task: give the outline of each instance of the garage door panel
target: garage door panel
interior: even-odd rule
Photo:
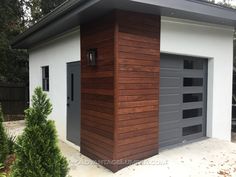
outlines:
[[[168,105],[172,104],[171,105],[175,104],[179,104],[179,103],[181,100],[181,95],[179,94],[165,94],[160,96],[160,100],[162,103],[162,105]]]
[[[184,103],[182,107],[184,110],[188,109],[201,108],[203,106],[203,102],[195,102],[191,103]]]
[[[163,113],[177,111],[181,110],[181,105],[179,104],[175,104],[177,105],[160,105],[160,112],[159,110],[160,114]],[[162,119],[162,117],[159,118]]]
[[[180,137],[181,133],[181,131],[182,130],[178,129],[174,128],[176,129],[171,129],[170,131],[170,129],[167,131],[162,131],[162,133],[160,135],[160,140],[163,141],[174,139],[178,139],[176,138],[180,139],[181,135]]]
[[[181,125],[184,127],[186,127],[194,125],[199,125],[203,123],[203,117],[193,117],[195,118],[184,119],[186,120],[182,121]]]
[[[166,122],[175,121],[180,121],[180,116],[183,114],[179,111],[181,110],[177,110],[177,111],[168,112],[162,113],[160,113],[160,115],[162,118],[160,119],[160,123],[163,124]]]
[[[204,83],[204,78],[200,77],[183,77],[183,87],[203,87]]]
[[[187,103],[191,103],[202,102],[203,100],[203,93],[199,92],[200,93],[184,93],[182,92],[183,103],[185,104]]]
[[[202,78],[204,77],[204,74],[202,70],[193,70],[187,69],[189,70],[183,70],[183,77],[187,76],[185,77],[190,77],[199,78],[197,77]]]
[[[183,60],[183,67],[184,69],[199,70],[203,70],[204,68],[204,64],[202,59],[194,57],[184,56],[180,58],[184,59]]]
[[[161,55],[160,76],[160,112],[159,117],[160,121],[160,147],[162,147],[179,143],[201,137],[205,135],[206,105],[206,94],[207,70],[206,62],[202,59],[195,58],[191,57],[163,54]]]
[[[182,141],[181,137],[181,133],[180,129],[173,129],[170,131],[164,132],[160,134],[160,147],[163,147],[179,143]]]
[[[162,60],[160,61],[161,69],[167,69],[165,68],[170,69],[181,69],[182,67],[182,63],[177,60],[176,61],[176,56],[178,59],[178,56],[162,55],[161,58]]]
[[[179,77],[160,77],[160,84],[162,88],[169,87],[180,87],[181,83],[181,81]]]
[[[168,87],[164,88],[160,88],[160,92],[162,95],[171,94],[179,94],[179,91],[177,91],[181,88],[179,87]]]
[[[183,94],[188,93],[203,93],[204,92],[204,88],[202,87],[184,87],[183,90]]]
[[[173,69],[163,68],[165,69],[160,69],[160,75],[161,79],[163,77],[178,77],[176,76],[180,77],[180,71],[182,70],[178,69]]]
[[[181,139],[182,142],[189,141],[200,138],[206,135],[202,132],[201,132],[199,133],[198,133],[186,136],[182,137],[182,141]]]
[[[160,141],[160,146],[161,148],[166,147],[171,145],[180,143],[182,140],[178,137],[176,138],[170,139],[166,139],[162,141]]]
[[[181,127],[181,120],[179,120],[176,116],[176,121],[172,120],[173,121],[168,121],[162,122],[162,126],[160,128],[160,132],[162,133],[172,131],[174,129],[176,129],[181,130],[180,125]]]
[[[184,119],[188,119],[197,117],[201,117],[204,116],[203,111],[204,113],[204,109],[201,107],[197,108],[185,109],[182,110],[182,118]]]

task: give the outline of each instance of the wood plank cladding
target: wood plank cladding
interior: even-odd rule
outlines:
[[[114,16],[109,15],[101,18],[87,24],[81,25],[81,153],[95,160],[112,160],[114,151],[114,122],[115,118],[114,107],[114,54],[114,31],[115,23]],[[96,47],[98,54],[96,66],[89,66],[87,62],[87,50]],[[106,165],[106,168],[112,169],[111,163]]]
[[[158,153],[158,145],[159,121],[158,117],[159,107],[159,83],[160,61],[160,17],[158,16],[131,12],[119,11],[115,11],[99,19],[97,19],[81,26],[81,56],[82,54],[81,64],[82,71],[81,88],[82,96],[81,105],[81,152],[94,160],[112,160],[133,161],[142,160]],[[97,48],[98,52],[97,65],[93,67],[87,65],[86,56],[86,51],[91,48]],[[129,163],[121,164],[108,163],[103,165],[115,172],[116,171],[130,164]]]
[[[159,127],[158,123],[159,105],[159,83],[160,61],[160,18],[159,16],[119,11],[117,13],[117,19],[118,29],[116,50],[117,54],[117,59],[116,96],[117,107],[116,116],[116,130],[115,149],[116,159],[125,161],[128,160],[134,161],[141,160],[154,155],[158,153],[158,141]],[[119,169],[125,166],[125,164],[117,167]]]

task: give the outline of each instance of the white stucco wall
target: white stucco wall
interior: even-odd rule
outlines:
[[[184,55],[204,57],[208,58],[208,77],[207,122],[207,136],[210,137],[226,140],[231,140],[231,112],[232,90],[233,53],[233,33],[234,29],[230,27],[221,26],[209,24],[199,23],[183,20],[179,20],[172,18],[162,17],[161,24],[161,52]]]
[[[50,116],[51,119],[55,120],[59,136],[64,140],[66,140],[66,118],[67,88],[66,90],[67,84],[66,76],[67,74],[67,62],[80,61],[80,34],[79,29],[75,31],[70,33],[66,35],[61,36],[54,40],[50,41],[30,50],[29,53],[30,80],[30,96],[37,86],[42,86],[42,74],[41,67],[44,66],[49,65],[49,70],[50,88],[49,92],[47,92],[50,99],[53,105],[53,110]]]

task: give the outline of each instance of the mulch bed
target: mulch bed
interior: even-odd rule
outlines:
[[[4,169],[0,170],[0,172],[3,172],[7,174],[7,176],[9,176],[12,164],[15,162],[16,158],[15,154],[11,154],[13,155],[9,155],[6,160],[4,164]]]

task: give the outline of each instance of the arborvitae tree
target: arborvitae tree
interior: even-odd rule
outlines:
[[[8,154],[8,146],[7,135],[3,126],[3,115],[1,107],[1,104],[0,107],[0,165],[1,163],[3,164],[6,159],[6,158]]]
[[[36,88],[34,94],[32,98],[32,107],[25,111],[26,115],[26,127],[22,135],[18,138],[16,148],[16,161],[12,168],[12,177],[66,177],[68,170],[68,164],[65,158],[62,156],[58,147],[58,141],[55,126],[53,121],[46,119],[52,110],[52,106],[46,94],[42,90],[41,88]]]

